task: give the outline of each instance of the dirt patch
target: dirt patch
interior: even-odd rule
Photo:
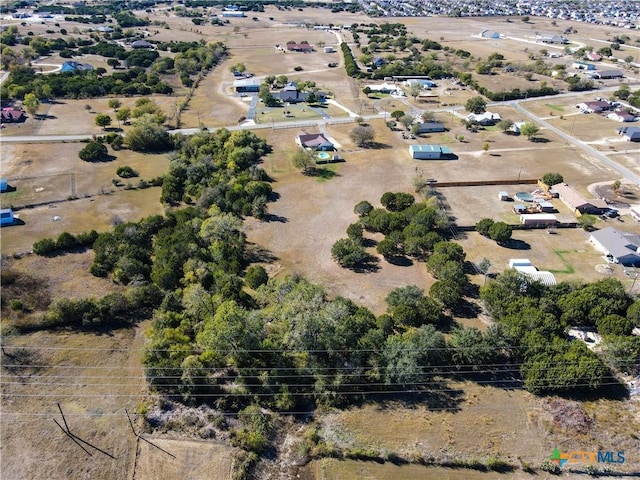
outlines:
[[[549,412],[552,417],[553,426],[565,432],[580,434],[586,434],[591,431],[594,425],[594,421],[587,414],[582,405],[578,402],[555,398],[543,403],[543,407]]]
[[[619,189],[616,189],[613,182],[606,184],[600,184],[595,187],[595,194],[600,198],[605,199],[606,202],[613,207],[620,208],[626,208],[632,205],[640,203],[640,186],[625,183],[625,184],[620,185]]]

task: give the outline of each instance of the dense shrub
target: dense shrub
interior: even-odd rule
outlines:
[[[251,265],[247,270],[245,274],[245,281],[248,286],[255,289],[262,285],[266,284],[268,280],[268,276],[266,270],[260,265]]]
[[[103,161],[108,158],[108,154],[107,147],[103,144],[99,142],[95,141],[90,141],[78,154],[79,158],[85,161],[90,162],[98,162]]]
[[[131,167],[129,166],[122,166],[117,169],[116,173],[119,177],[124,178],[131,178],[139,176],[138,172]]]

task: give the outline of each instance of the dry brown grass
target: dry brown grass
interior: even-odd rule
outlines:
[[[113,331],[110,335],[100,335],[75,333],[53,334],[43,332],[2,339],[5,345],[24,347],[21,352],[11,349],[6,349],[13,357],[3,356],[3,414],[1,422],[2,456],[2,477],[17,479],[49,478],[53,479],[72,478],[113,479],[131,478],[135,449],[135,438],[131,432],[123,408],[135,413],[137,404],[144,399],[147,391],[140,359],[144,336],[141,329]],[[96,451],[89,457],[56,426],[52,419],[63,422],[55,404],[59,401],[66,415],[70,430],[76,435],[113,455],[114,460]],[[28,368],[10,367],[20,363]]]
[[[595,445],[602,449],[634,451],[638,443],[633,437],[633,429],[638,427],[637,405],[632,402],[620,402],[601,400],[585,404],[584,422],[592,426],[577,433],[574,429],[553,427],[554,405],[572,403],[562,400],[550,402],[519,390],[505,390],[467,382],[450,384],[447,388],[464,390],[457,410],[440,410],[437,405],[432,409],[424,401],[409,406],[394,402],[370,404],[322,416],[322,437],[340,447],[372,449],[381,453],[390,452],[405,458],[432,458],[436,461],[463,460],[477,460],[484,463],[491,455],[516,466],[526,463],[536,468],[549,457],[554,448],[569,450],[580,449],[593,450]],[[388,464],[384,466],[351,462],[339,466],[325,460],[312,463],[311,468],[318,478],[355,478],[355,472],[363,472],[363,468],[376,478],[391,478],[389,473],[394,472],[402,478],[441,478],[442,470],[418,466],[408,467],[404,471]],[[450,478],[495,478],[495,474],[483,474],[464,470],[465,476]],[[632,472],[638,468],[638,459],[629,459],[621,469]],[[616,422],[630,422],[629,428],[617,429]],[[521,470],[507,478],[528,478]],[[613,415],[616,407],[620,409],[618,415]]]
[[[233,448],[211,442],[162,438],[149,438],[153,443],[171,454],[174,458],[143,441],[138,441],[136,466],[133,478],[141,480],[172,480],[180,478],[196,480],[215,479],[223,480],[232,478],[233,458]]]
[[[349,460],[325,459],[311,462],[305,469],[312,479],[335,480],[358,480],[362,479],[393,480],[401,479],[406,480],[439,480],[443,479],[452,480],[486,480],[495,478],[524,479],[532,479],[536,476],[519,472],[512,474],[497,474],[493,472],[487,473],[466,469],[455,469],[439,467],[426,467],[418,465],[395,465],[389,462],[382,464]]]
[[[57,143],[52,145],[42,144],[3,144],[3,174],[17,191],[2,194],[2,208],[10,206],[41,205],[34,208],[20,210],[15,213],[24,224],[1,229],[3,253],[7,254],[29,250],[35,240],[45,237],[55,237],[64,231],[78,233],[95,229],[101,232],[111,227],[112,220],[116,216],[125,221],[136,220],[152,214],[162,213],[163,209],[159,202],[160,187],[137,190],[126,190],[122,187],[114,187],[111,180],[117,178],[116,171],[118,167],[128,165],[138,171],[141,176],[127,180],[122,179],[123,185],[129,182],[135,187],[141,179],[148,180],[164,173],[168,165],[168,158],[164,155],[148,155],[127,150],[109,151],[117,158],[112,162],[90,163],[81,161],[77,156],[84,143]],[[78,200],[66,201],[71,195],[71,177],[75,179],[75,187]],[[56,221],[51,221],[55,217],[62,217]]]

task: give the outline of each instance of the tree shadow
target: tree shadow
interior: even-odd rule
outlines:
[[[531,245],[526,242],[522,240],[516,239],[510,239],[510,240],[502,245],[506,248],[516,250],[529,250],[531,249]]]
[[[402,394],[395,394],[373,393],[362,398],[359,402],[355,402],[355,405],[362,406],[369,404],[373,404],[380,410],[396,410],[399,408],[416,409],[422,407],[439,411],[446,410],[452,412],[456,412],[460,410],[460,405],[464,400],[464,390],[457,388],[451,388],[446,382],[436,380],[432,378],[429,383],[428,390],[421,390],[420,388],[408,389]]]
[[[249,244],[246,251],[247,257],[247,261],[250,263],[262,262],[267,263],[272,263],[278,260],[278,257],[269,250],[263,247],[256,244]]]
[[[314,168],[307,171],[306,170],[305,175],[316,178],[320,180],[328,180],[340,175],[338,173],[332,170],[325,168]]]
[[[43,114],[39,114],[37,117],[39,121],[40,120],[42,121],[49,120],[53,120],[59,118],[54,115]]]
[[[378,243],[375,239],[365,238],[363,238],[361,242],[362,246],[366,248],[368,248],[375,247]]]
[[[283,216],[272,214],[267,214],[261,219],[265,222],[269,223],[273,222],[286,223],[288,222],[288,218]]]
[[[368,149],[380,150],[381,149],[390,149],[391,147],[390,145],[379,142],[370,142],[363,146]]]
[[[476,318],[481,312],[481,308],[476,304],[469,301],[465,299],[461,299],[460,302],[451,308],[451,313],[455,316],[459,318],[471,319]]]
[[[535,137],[530,139],[530,141],[533,143],[549,143],[550,141],[550,140],[545,138],[539,137]]]
[[[385,260],[389,263],[393,265],[405,267],[409,267],[413,265],[414,263],[409,257],[403,256],[388,256],[390,257],[385,257]]]
[[[378,257],[370,256],[367,259],[349,268],[351,270],[356,273],[374,273],[380,270],[379,261]]]
[[[465,370],[461,370],[453,376],[458,380],[463,380],[472,381],[479,385],[490,387],[500,388],[506,390],[521,390],[523,387],[523,380],[518,372],[514,373],[514,369],[512,365],[497,365],[492,368],[479,371],[474,371],[470,366]]]

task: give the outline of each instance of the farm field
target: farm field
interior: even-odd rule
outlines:
[[[347,30],[334,33],[299,27],[301,23],[334,24],[404,22],[412,34],[471,52],[475,60],[501,51],[510,62],[531,62],[529,55],[562,48],[534,42],[535,32],[559,33],[570,25],[579,31],[571,36],[572,45],[606,45],[611,33],[590,24],[538,18],[526,23],[517,18],[374,18],[343,12],[337,15],[320,8],[282,10],[267,5],[264,12],[251,12],[222,26],[194,25],[191,20],[160,9],[136,13],[162,23],[143,28],[150,40],[221,41],[229,48],[229,56],[201,80],[178,119],[175,112],[188,91],[176,77],[174,95],[150,95],[167,116],[168,128],[236,128],[249,109],[250,99],[234,94],[231,67],[241,61],[258,80],[268,75],[285,75],[291,80],[312,80],[340,104],[361,116],[380,116],[363,121],[375,129],[375,143],[369,148],[358,147],[349,136],[356,123],[296,126],[297,122],[322,119],[306,105],[291,106],[292,118],[258,104],[257,121],[262,127],[287,120],[290,126],[255,129],[274,150],[261,161],[276,194],[264,222],[248,216],[243,223],[250,249],[263,253],[270,278],[296,273],[325,288],[330,297],[343,296],[379,315],[385,312],[387,293],[400,286],[415,285],[427,292],[435,281],[422,262],[390,263],[375,253],[375,244],[383,235],[366,233],[368,251],[379,260],[371,271],[359,272],[339,267],[331,257],[331,247],[358,218],[352,208],[363,199],[377,207],[386,191],[414,193],[414,181],[421,176],[441,182],[534,179],[556,170],[581,193],[591,197],[596,183],[612,183],[620,174],[544,127],[533,142],[491,126],[472,133],[463,126],[464,103],[477,93],[443,80],[428,103],[406,98],[368,98],[361,90],[371,82],[346,77],[341,53],[285,53],[273,47],[291,40],[330,45],[339,50],[339,40],[348,41],[357,59],[362,53]],[[25,347],[23,361],[33,368],[8,367],[4,355],[0,454],[3,479],[65,478],[117,479],[234,478],[234,449],[226,444],[227,438],[201,441],[176,431],[147,437],[175,458],[134,437],[123,409],[133,414],[137,429],[142,423],[136,414],[153,402],[141,360],[152,321],[144,321],[133,329],[92,333],[42,332],[5,336],[3,344]],[[629,455],[625,469],[640,471],[637,455],[640,412],[637,401],[598,400],[579,402],[538,397],[516,388],[499,388],[454,378],[441,395],[363,403],[343,411],[326,410],[315,413],[323,438],[341,447],[370,449],[388,454],[486,462],[491,456],[509,462],[518,470],[503,474],[462,469],[329,459],[291,466],[289,477],[310,480],[450,478],[476,480],[546,478],[544,471],[532,476],[522,470],[527,464],[537,468],[555,449],[624,449]],[[158,187],[136,189],[138,182],[165,174],[171,157],[110,149],[113,161],[91,164],[77,158],[84,143],[0,143],[3,175],[16,190],[1,195],[1,208],[14,206],[21,224],[0,231],[3,257],[28,252],[36,240],[65,232],[108,231],[115,224],[165,212]],[[617,265],[609,266],[588,242],[588,234],[581,229],[558,229],[554,235],[541,230],[517,231],[504,247],[474,232],[461,232],[456,239],[471,263],[486,258],[491,262],[490,276],[503,272],[510,258],[529,258],[538,269],[552,271],[559,281],[591,281],[616,277],[629,290],[636,282]],[[522,107],[640,175],[638,144],[623,143],[614,130],[621,125],[602,116],[578,114],[575,103],[610,95],[617,82],[600,85],[609,90],[521,102]],[[13,269],[40,277],[52,298],[99,297],[125,288],[88,274],[94,253],[90,250],[46,258],[30,255],[10,261]],[[96,113],[114,113],[104,98],[75,100],[60,99],[39,109],[44,118],[3,128],[0,138],[33,135],[106,134],[95,122]],[[469,226],[486,217],[518,224],[512,202],[499,202],[497,191],[532,191],[534,184],[435,188],[448,216],[459,225]],[[293,164],[296,134],[325,132],[339,143],[340,162],[318,166],[318,175],[303,175]],[[386,114],[399,109],[411,115],[430,110],[448,131],[403,139],[403,128],[388,129]],[[86,456],[50,419],[62,420],[55,403],[59,402],[74,433],[113,455]],[[451,147],[455,160],[416,161],[410,158],[409,146],[418,142]],[[480,76],[480,84],[496,90],[506,86],[522,88],[553,80],[535,75],[533,81],[510,75]],[[621,220],[597,220],[596,228],[611,226],[640,235],[640,225],[624,213]],[[498,103],[487,108],[514,122],[527,120],[513,105]],[[113,186],[117,168],[128,164],[141,175]],[[476,318],[453,318],[460,325],[486,329],[490,319],[482,313]],[[554,200],[560,220],[570,222],[576,218],[562,202]],[[594,421],[577,434],[569,420],[586,416]],[[477,35],[488,28],[506,35],[500,40],[480,40]],[[76,58],[110,70],[103,57],[89,55]],[[346,118],[348,113],[332,104],[322,111],[334,118]],[[63,61],[56,53],[41,61],[43,70]],[[51,25],[32,24],[28,29],[44,36]],[[133,107],[137,97],[118,97],[123,106]],[[468,275],[475,287],[487,281],[481,275]],[[60,23],[71,31],[84,25]],[[569,62],[568,57],[548,61]]]

